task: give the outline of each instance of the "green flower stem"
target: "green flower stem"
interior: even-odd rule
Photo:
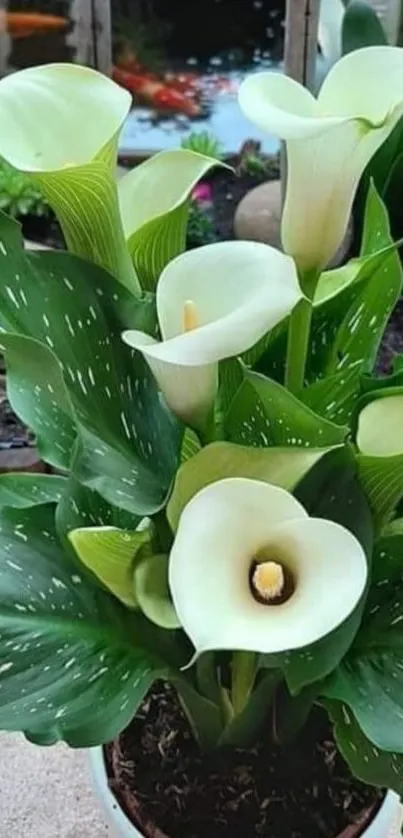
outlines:
[[[232,662],[232,674],[231,697],[234,714],[235,717],[243,711],[247,704],[251,695],[254,685],[257,669],[257,654],[253,652],[238,651],[233,653]]]
[[[306,297],[299,302],[290,315],[288,337],[287,353],[285,377],[285,385],[290,392],[297,393],[304,385],[306,363],[308,351],[312,314],[312,302],[320,274],[316,269],[300,274],[300,286]]]
[[[310,300],[306,299],[302,299],[293,310],[290,316],[288,337],[286,367],[285,378],[285,385],[288,390],[293,393],[297,393],[303,387],[304,383],[305,369],[309,343],[310,330],[312,315],[312,304]]]

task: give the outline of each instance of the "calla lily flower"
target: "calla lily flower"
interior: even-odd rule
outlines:
[[[231,242],[208,245],[183,254],[171,261],[161,274],[156,293],[158,319],[162,338],[160,342],[140,331],[127,331],[122,335],[126,343],[142,352],[156,379],[167,404],[176,415],[193,427],[202,427],[211,409],[217,385],[218,361],[237,355],[250,348],[266,333],[289,313],[302,296],[293,260],[270,246],[254,242]]]
[[[174,605],[181,624],[193,643],[197,654],[210,650],[241,650],[262,653],[276,653],[303,647],[330,633],[348,617],[363,594],[367,576],[367,561],[361,545],[350,532],[332,521],[310,518],[299,502],[287,491],[263,482],[240,478],[230,478],[212,484],[198,493],[184,509],[170,556],[169,582]]]
[[[89,68],[70,64],[51,64],[26,69],[7,76],[0,81],[0,109],[2,129],[0,135],[0,154],[13,166],[31,176],[38,184],[58,216],[70,250],[103,266],[129,287],[138,288],[130,256],[127,250],[119,208],[115,174],[119,133],[131,106],[131,96],[106,76]]]
[[[241,86],[239,94],[240,106],[248,118],[260,128],[286,141],[288,166],[286,198],[282,220],[282,243],[285,251],[294,257],[302,273],[320,272],[335,254],[345,235],[357,186],[367,164],[392,131],[403,112],[403,49],[379,46],[366,48],[348,54],[332,67],[321,88],[317,99],[306,89],[288,77],[272,72],[258,73],[247,78]]]

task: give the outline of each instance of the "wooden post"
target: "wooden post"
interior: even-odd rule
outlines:
[[[287,0],[286,5],[284,65],[285,74],[307,87],[311,89],[314,83],[317,53],[320,0]],[[282,194],[284,198],[286,185],[286,153],[283,145],[281,156],[281,174]]]
[[[6,16],[8,4],[8,0],[0,0],[0,78],[9,72],[9,60],[11,52],[11,39],[7,29],[7,23]]]
[[[110,0],[72,0],[70,16],[74,24],[74,28],[68,40],[75,50],[75,62],[94,67],[107,75],[111,72],[112,60],[111,13],[111,5]]]

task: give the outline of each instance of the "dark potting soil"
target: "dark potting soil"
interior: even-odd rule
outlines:
[[[199,751],[173,690],[159,683],[150,693],[127,730],[106,751],[111,788],[127,814],[147,838],[232,838],[236,835],[253,838],[353,838],[366,825],[383,798],[383,793],[352,778],[346,765],[337,752],[326,718],[320,710],[315,711],[303,732],[291,746],[281,750],[270,743],[269,726],[262,733],[258,747],[247,750],[222,749],[203,754]]]

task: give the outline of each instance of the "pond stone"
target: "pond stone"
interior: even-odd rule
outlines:
[[[274,180],[262,184],[251,190],[240,202],[236,210],[234,220],[234,229],[236,238],[263,242],[281,250],[281,185],[280,180]],[[345,238],[336,254],[329,264],[329,267],[335,267],[341,264],[346,259],[352,243],[353,233],[352,221],[351,220]]]

